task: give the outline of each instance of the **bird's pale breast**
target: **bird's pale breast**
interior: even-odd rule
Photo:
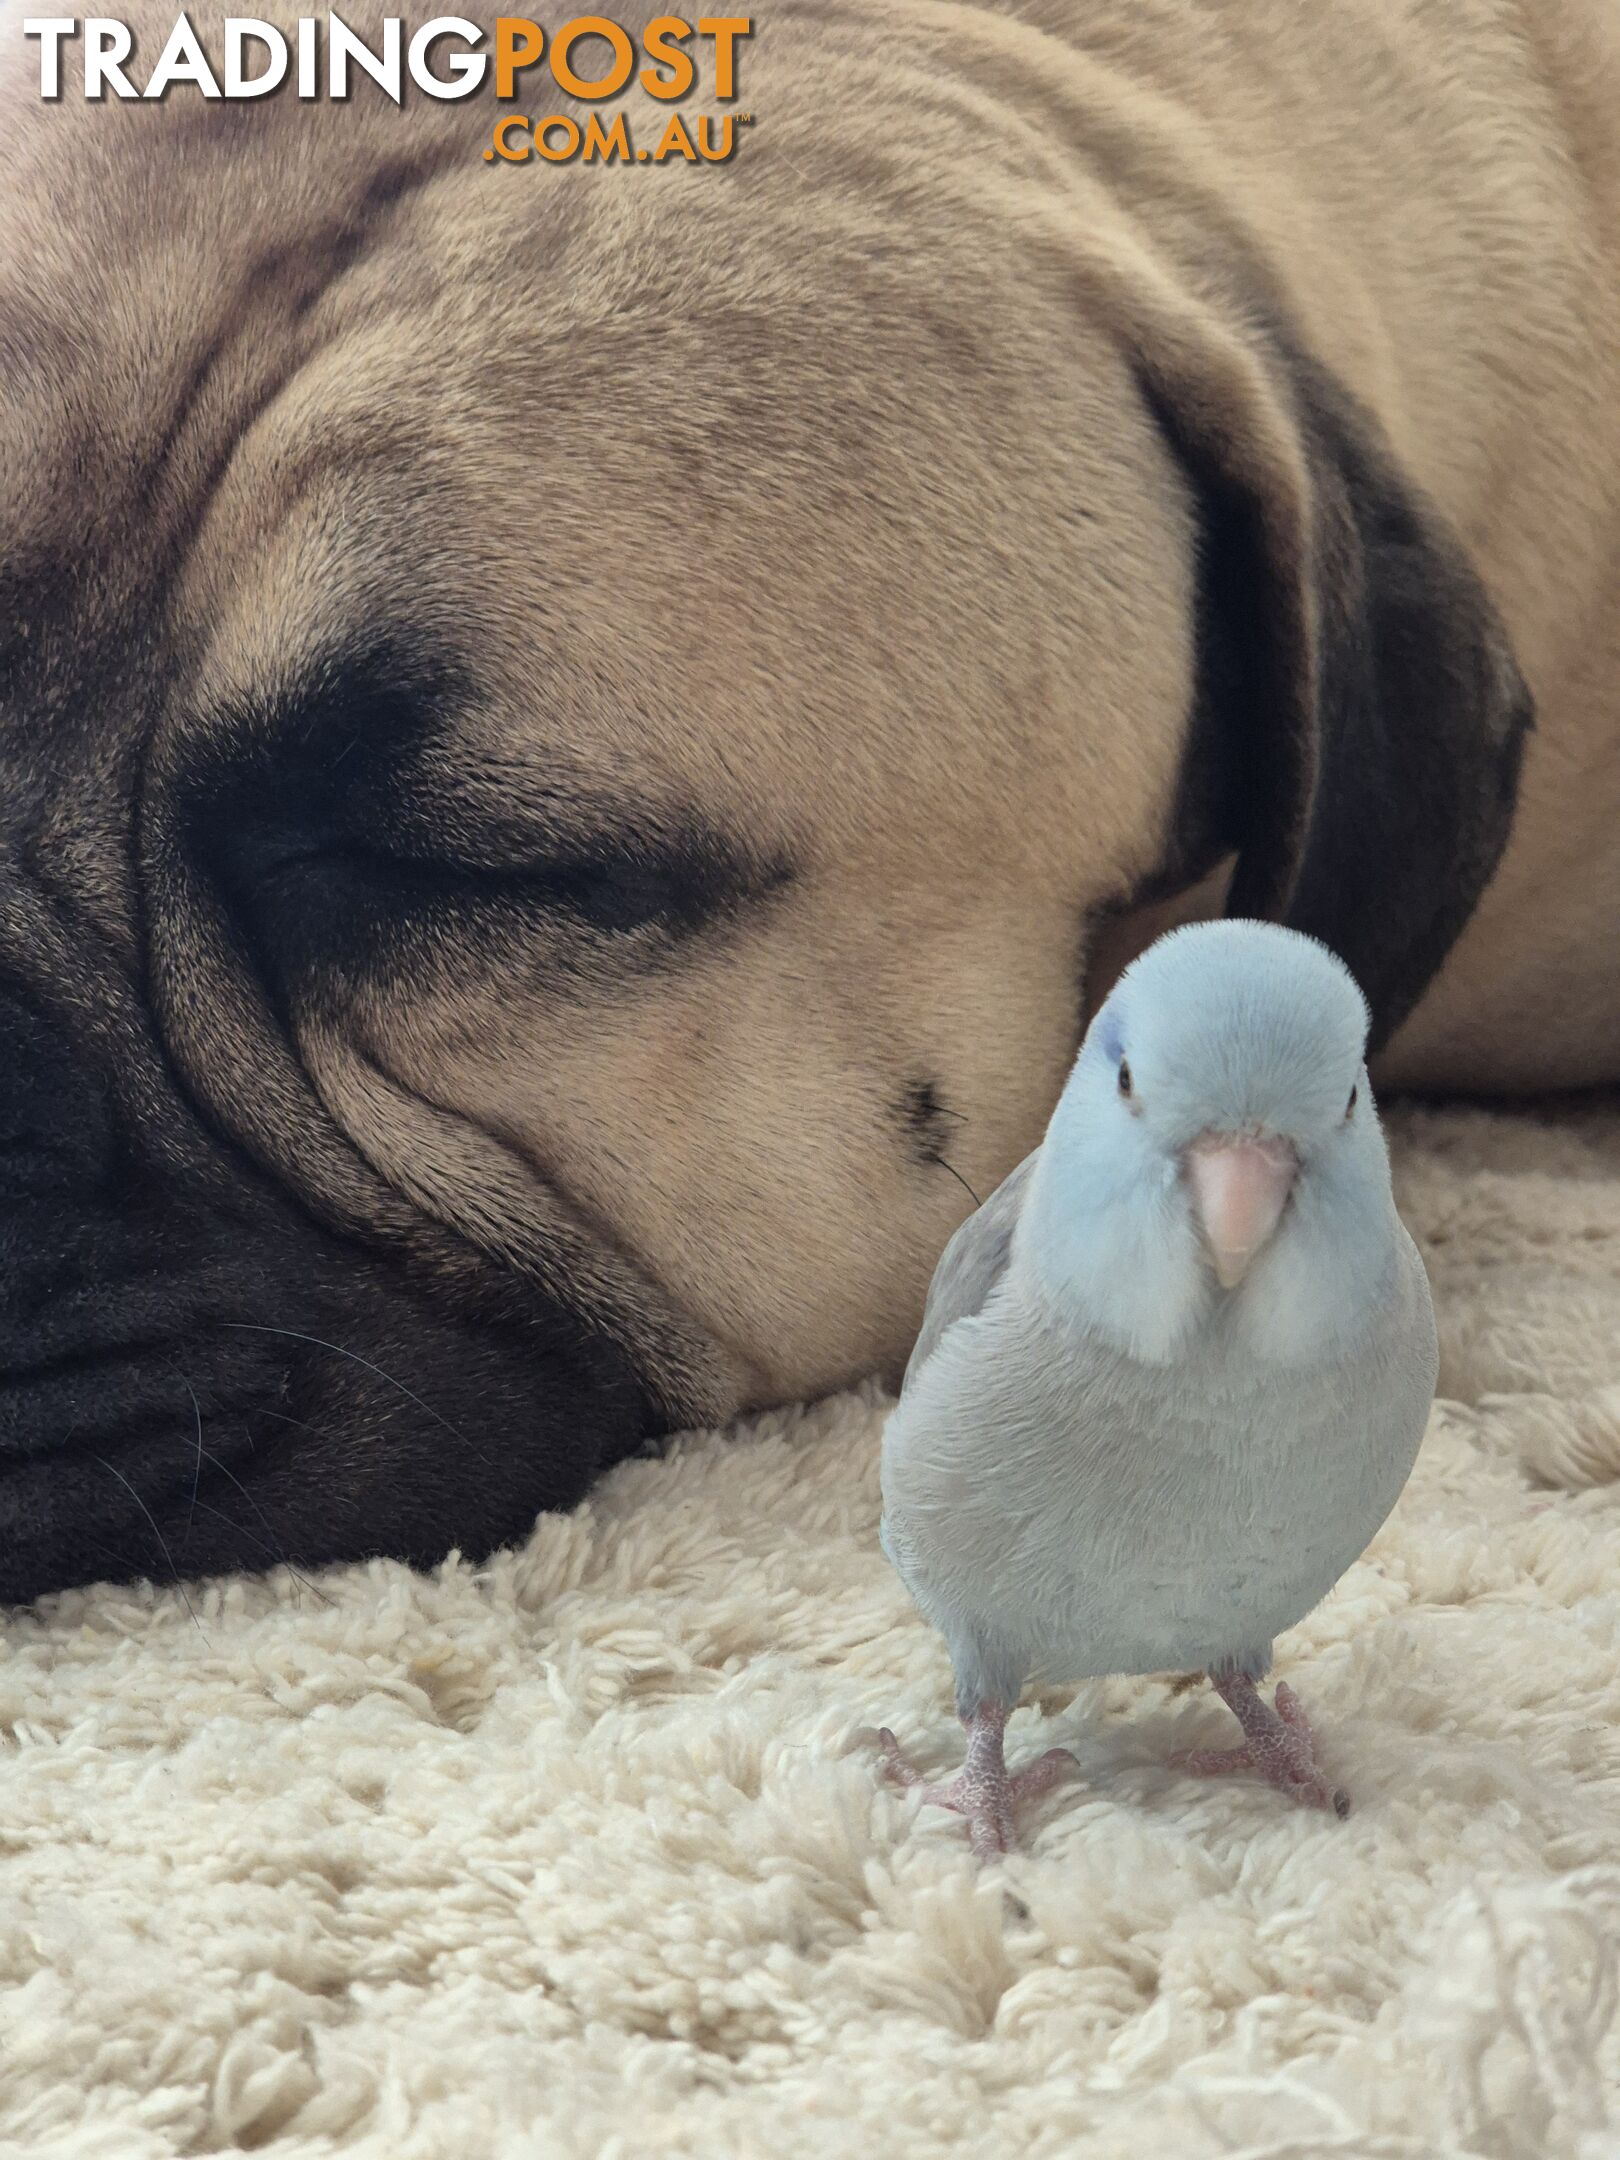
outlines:
[[[1024,1659],[1028,1676],[1060,1681],[1107,1673],[1186,1669],[1257,1654],[1312,1609],[1364,1550],[1405,1484],[1426,1422],[1434,1375],[1432,1318],[1418,1260],[1408,1245],[1399,1291],[1358,1343],[1306,1373],[1245,1357],[1219,1329],[1175,1367],[1142,1365],[1110,1347],[1061,1341],[1017,1299],[997,1295],[980,1315],[954,1329],[893,1414],[883,1445],[888,1544],[918,1603],[951,1642],[989,1632]]]

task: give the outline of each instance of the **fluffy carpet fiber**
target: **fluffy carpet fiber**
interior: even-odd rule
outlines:
[[[0,1663],[0,2153],[110,2160],[238,2151],[434,2160],[1000,2156],[1258,2160],[1614,2160],[1620,1895],[1620,1116],[1611,1105],[1548,1117],[1420,1111],[1395,1120],[1403,1207],[1430,1260],[1443,1332],[1442,1400],[1407,1495],[1372,1551],[1279,1653],[1357,1810],[1343,1826],[1242,1781],[1196,1784],[1165,1767],[1171,1750],[1227,1738],[1221,1706],[1168,1677],[1043,1698],[1013,1719],[1010,1755],[1074,1744],[1086,1773],[1037,1804],[1023,1853],[981,1872],[956,1819],[879,1788],[867,1727],[886,1721],[931,1765],[959,1749],[942,1646],[915,1617],[875,1547],[881,1396],[871,1391],[681,1442],[667,1461],[636,1463],[494,1565],[417,1576],[391,1564],[190,1587],[91,1590],[6,1619]]]

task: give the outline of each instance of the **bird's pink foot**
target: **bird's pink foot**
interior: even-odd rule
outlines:
[[[921,1787],[922,1802],[951,1809],[967,1818],[971,1848],[980,1860],[1011,1850],[1015,1841],[1015,1811],[1020,1805],[1046,1791],[1077,1764],[1067,1749],[1052,1749],[1017,1773],[1007,1772],[1002,1743],[1007,1710],[985,1706],[967,1721],[968,1747],[963,1770],[947,1784],[928,1784],[923,1774],[906,1761],[892,1732],[885,1728],[879,1734],[885,1774],[904,1787]]]
[[[1242,1745],[1232,1749],[1191,1751],[1172,1758],[1172,1765],[1200,1775],[1258,1774],[1295,1802],[1347,1817],[1351,1809],[1348,1794],[1329,1785],[1316,1765],[1312,1730],[1302,1706],[1288,1684],[1279,1682],[1275,1690],[1275,1708],[1264,1703],[1253,1681],[1240,1674],[1212,1676],[1212,1682],[1237,1717],[1246,1737]]]

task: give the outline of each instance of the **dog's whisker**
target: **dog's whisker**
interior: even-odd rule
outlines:
[[[97,1454],[90,1457],[124,1486],[141,1510],[150,1526],[172,1574],[175,1585],[206,1647],[211,1647],[161,1530],[149,1507],[136,1488],[115,1466]]]
[[[122,1581],[138,1577],[148,1572],[140,1559],[111,1545],[90,1533],[84,1532],[84,1538],[87,1545],[115,1563],[119,1573],[109,1581]]]
[[[289,1560],[271,1537],[234,1518],[226,1511],[205,1499],[199,1498],[198,1507],[247,1538],[267,1552],[275,1565],[286,1569],[296,1583],[309,1590],[321,1603],[333,1608],[336,1602],[308,1578]],[[301,1599],[297,1609],[301,1611]]]
[[[196,1392],[184,1374],[178,1374],[191,1399],[196,1421],[197,1443],[188,1516],[188,1534],[196,1509],[202,1462],[204,1456],[202,1410]]]
[[[974,1189],[937,1146],[931,1152],[931,1159],[949,1172],[963,1188],[973,1201],[976,1208],[983,1204]]]
[[[230,1481],[247,1501],[262,1525],[264,1536],[262,1541],[281,1567],[285,1567],[294,1580],[325,1604],[331,1605],[333,1601],[302,1573],[276,1540],[272,1525],[253,1493],[225,1462],[204,1448],[201,1433],[201,1413],[198,1406],[198,1475],[204,1460]],[[198,1503],[197,1485],[194,1480],[192,1496],[193,1510]],[[195,1391],[187,1384],[195,1405],[197,1401]],[[214,1508],[216,1516],[222,1512]]]
[[[336,1444],[337,1436],[327,1429],[315,1426],[310,1422],[262,1404],[254,1404],[248,1415],[268,1417],[292,1426],[330,1444]]]
[[[385,1381],[437,1422],[463,1446],[474,1452],[469,1441],[446,1417],[407,1386],[374,1362],[343,1346],[307,1333],[270,1325],[247,1323],[223,1323],[231,1331],[258,1332],[282,1336],[326,1349],[359,1365]]]

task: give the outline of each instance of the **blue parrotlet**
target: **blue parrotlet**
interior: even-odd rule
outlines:
[[[1408,1480],[1437,1382],[1436,1332],[1425,1268],[1395,1209],[1387,1153],[1365,1072],[1368,1008],[1348,969],[1317,941],[1271,924],[1229,919],[1164,935],[1125,972],[1093,1020],[1042,1141],[950,1239],[933,1279],[919,1336],[882,1439],[883,1549],[949,1650],[969,1746],[962,1774],[922,1797],[963,1813],[980,1856],[1010,1847],[1015,1803],[1048,1786],[1073,1763],[1061,1749],[1009,1777],[1002,1730],[1026,1683],[1064,1684],[1099,1675],[1205,1671],[1240,1723],[1241,1746],[1176,1759],[1193,1772],[1254,1771],[1303,1803],[1348,1812],[1317,1766],[1310,1723],[1286,1684],[1268,1705],[1260,1691],[1276,1635],[1308,1614],[1365,1549]],[[885,1730],[886,1767],[904,1784],[921,1782]]]

